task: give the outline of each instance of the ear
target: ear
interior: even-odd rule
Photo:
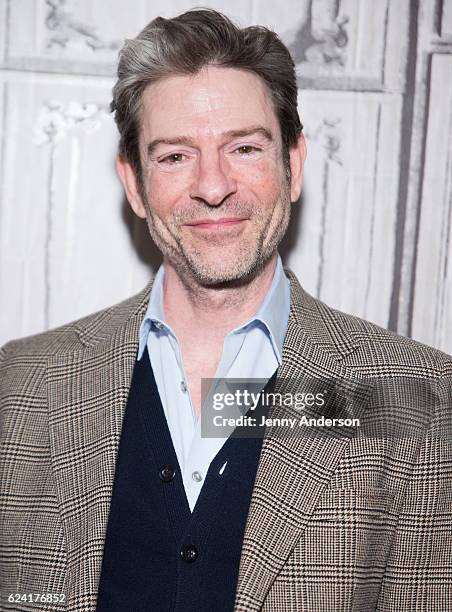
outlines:
[[[303,134],[300,134],[297,142],[294,146],[290,147],[290,158],[291,180],[291,201],[294,202],[300,197],[302,184],[303,167],[306,156],[306,143]]]
[[[146,218],[146,208],[144,204],[138,188],[138,182],[134,170],[130,164],[119,155],[116,157],[116,169],[125,191],[129,204],[137,216],[144,219]]]

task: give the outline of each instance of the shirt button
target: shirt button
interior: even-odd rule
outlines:
[[[190,563],[194,562],[197,559],[198,555],[198,551],[196,547],[194,545],[190,544],[191,545],[183,545],[180,551],[180,555],[183,561]]]
[[[159,471],[159,475],[160,479],[164,482],[169,482],[174,479],[176,473],[173,467],[169,465],[165,465],[161,467]]]
[[[182,392],[185,393],[187,392],[187,386],[184,380],[183,379],[180,383],[180,387]]]
[[[192,478],[194,481],[199,483],[200,482],[204,479],[203,478],[202,474],[198,471],[194,471],[192,474]]]
[[[154,321],[154,323],[155,327],[159,330],[163,330],[164,327],[162,323],[158,321]]]

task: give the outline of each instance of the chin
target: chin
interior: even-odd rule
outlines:
[[[253,259],[249,258],[242,260],[236,260],[225,267],[224,262],[218,264],[218,266],[213,266],[211,262],[203,266],[198,262],[194,266],[192,262],[189,268],[190,274],[199,285],[207,287],[214,287],[239,286],[243,284],[247,284],[263,267],[263,263],[259,257]],[[238,265],[237,261],[247,262],[242,265]]]

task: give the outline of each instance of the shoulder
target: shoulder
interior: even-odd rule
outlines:
[[[397,369],[401,373],[416,370],[421,374],[433,376],[452,373],[452,357],[437,349],[379,326],[367,320],[330,308],[333,314],[341,325],[353,339],[358,348],[351,358],[351,363],[355,363],[358,358],[361,367],[371,366],[377,364],[382,368],[389,370]]]
[[[51,356],[56,356],[83,350],[99,341],[104,339],[113,334],[132,316],[144,316],[147,300],[152,282],[151,280],[142,291],[122,301],[73,321],[40,333],[9,341],[0,348],[0,364],[16,359],[44,360]]]
[[[311,341],[335,359],[340,359],[342,363],[350,372],[363,377],[380,377],[401,376],[425,378],[452,377],[452,357],[444,352],[407,337],[403,336],[357,316],[343,312],[310,295],[301,286],[294,273],[286,268],[286,272],[291,284],[291,318],[296,328],[301,330]]]
[[[410,338],[401,335],[361,318],[327,306],[323,303],[323,308],[327,308],[343,330],[351,337],[357,349],[347,357],[346,362],[350,367],[359,368],[362,375],[370,374],[377,368],[381,374],[417,375],[426,377],[452,376],[452,357],[444,352]]]
[[[356,349],[347,356],[343,362],[349,373],[367,382],[372,390],[371,397],[368,407],[372,423],[378,423],[377,430],[385,422],[385,436],[389,432],[397,438],[424,436],[427,428],[431,437],[440,445],[451,436],[452,396],[452,357],[446,353],[417,341],[400,335],[361,318],[333,309],[329,309],[339,324],[353,339]]]

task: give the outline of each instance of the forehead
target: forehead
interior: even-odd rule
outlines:
[[[147,87],[143,93],[141,114],[142,134],[146,140],[181,134],[196,136],[208,135],[212,137],[228,130],[241,129],[257,124],[269,129],[277,140],[279,136],[279,126],[270,95],[263,81],[253,73],[238,69],[211,66],[194,75],[172,76],[161,80]]]

